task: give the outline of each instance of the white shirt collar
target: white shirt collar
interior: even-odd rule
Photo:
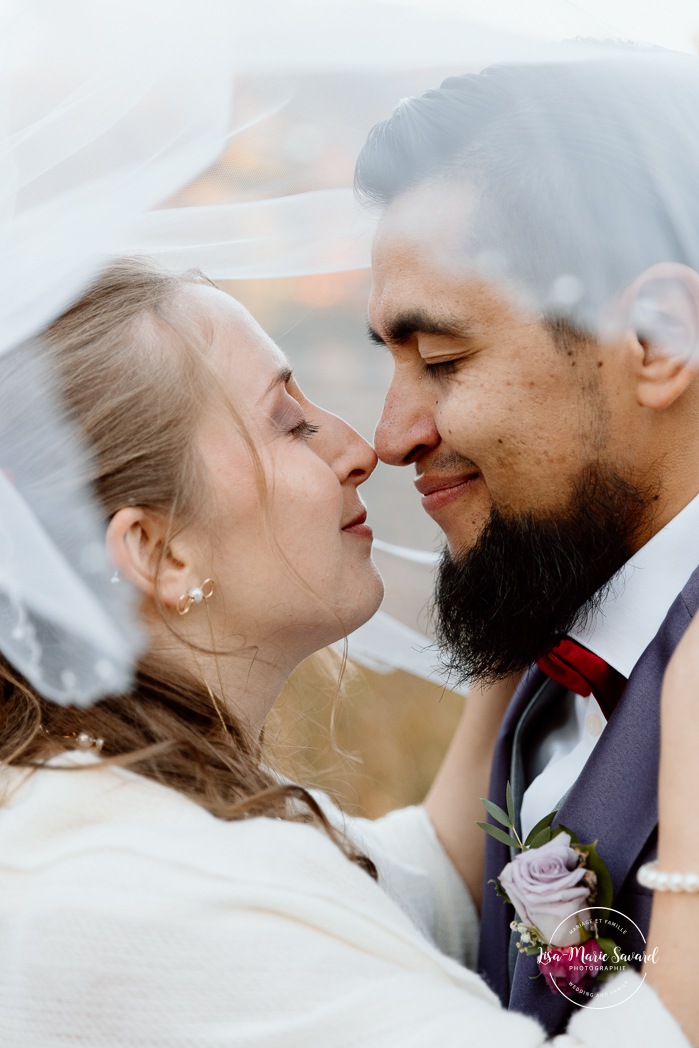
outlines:
[[[572,629],[569,634],[628,678],[641,655],[654,638],[672,604],[699,563],[699,494],[646,543],[624,566],[615,578],[600,610],[585,629]]]

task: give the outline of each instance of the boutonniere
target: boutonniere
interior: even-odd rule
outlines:
[[[493,882],[498,894],[513,905],[517,918],[510,926],[519,936],[516,947],[524,954],[537,956],[537,965],[551,992],[573,993],[588,1000],[593,982],[607,979],[628,964],[606,929],[613,893],[611,877],[597,850],[597,842],[583,843],[565,826],[550,827],[557,812],[552,812],[539,821],[523,842],[515,827],[514,808],[509,782],[506,794],[507,812],[491,801],[481,799],[487,811],[500,826],[483,822],[477,823],[487,834],[519,851]]]

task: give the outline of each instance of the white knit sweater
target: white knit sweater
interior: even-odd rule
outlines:
[[[536,1022],[503,1010],[478,976],[444,955],[437,945],[457,956],[472,955],[478,926],[471,902],[421,808],[408,809],[373,823],[348,821],[348,830],[378,863],[382,887],[351,862],[315,827],[262,818],[224,823],[173,791],[114,767],[99,765],[85,770],[43,770],[32,775],[3,770],[0,815],[0,1045],[4,1048],[231,1048],[450,1048],[460,1046],[532,1048],[545,1040]],[[688,1041],[645,983],[629,1003],[607,1011],[579,1011],[558,1046],[687,1048]],[[96,764],[91,756],[74,755],[74,763]],[[434,941],[427,941],[405,910]]]

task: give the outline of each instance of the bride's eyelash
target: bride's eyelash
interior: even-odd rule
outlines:
[[[304,419],[289,431],[292,435],[300,437],[303,439],[308,439],[319,431],[320,427],[319,425],[311,423]]]

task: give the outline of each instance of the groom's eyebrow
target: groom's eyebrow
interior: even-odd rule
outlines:
[[[473,331],[463,319],[446,316],[435,317],[422,310],[412,310],[396,315],[385,322],[383,336],[371,324],[367,325],[370,340],[379,345],[387,345],[391,344],[401,346],[407,344],[415,335],[424,334],[461,339],[473,338]]]

